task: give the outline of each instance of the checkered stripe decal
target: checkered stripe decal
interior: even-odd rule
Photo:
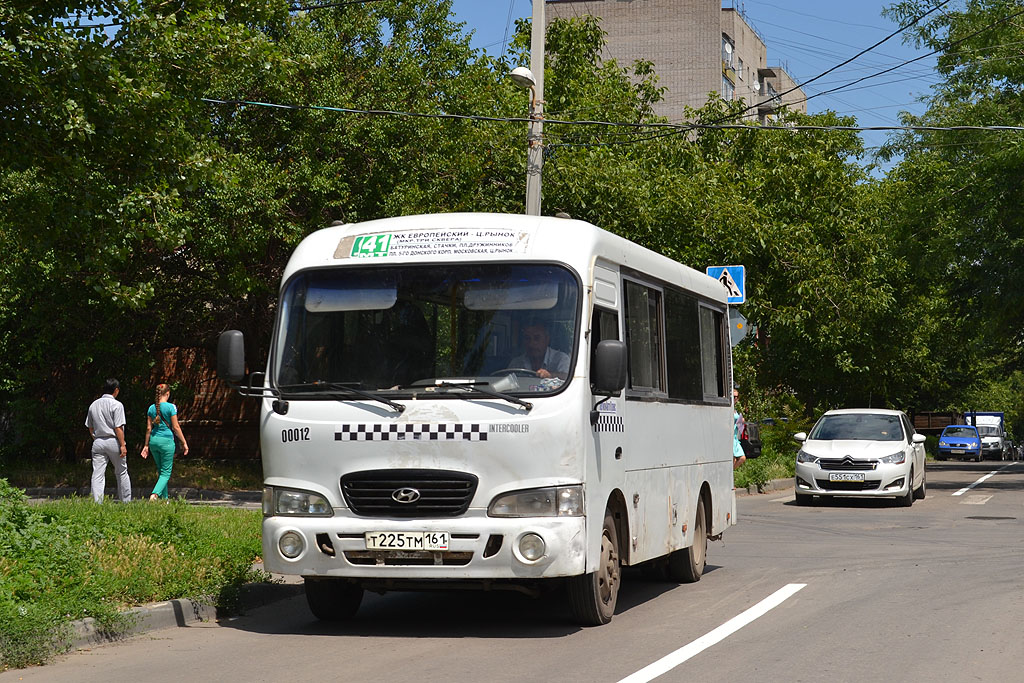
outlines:
[[[598,420],[594,427],[595,431],[600,432],[625,432],[623,417],[616,415],[607,415],[603,414],[598,416]]]
[[[487,425],[458,423],[450,424],[440,423],[436,424],[426,423],[379,424],[344,424],[336,427],[335,441],[390,441],[413,440],[448,441],[458,440],[467,441],[487,441]]]

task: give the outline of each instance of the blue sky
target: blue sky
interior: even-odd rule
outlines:
[[[726,0],[723,6],[733,6],[742,11],[748,21],[766,41],[769,64],[782,64],[798,82],[803,82],[831,68],[892,33],[898,26],[880,13],[892,3],[869,0],[847,0],[840,2],[813,0]],[[924,108],[917,99],[931,92],[930,88],[938,79],[934,71],[935,58],[930,57],[847,89],[810,99],[807,104],[810,113],[828,110],[855,116],[860,125],[871,126],[899,125],[899,112],[922,113]],[[506,35],[512,34],[515,19],[532,14],[532,0],[453,0],[457,19],[466,23],[466,29],[475,31],[473,45],[494,54],[501,53]],[[807,95],[814,95],[922,55],[926,52],[905,43],[897,36],[846,66],[813,83],[804,90]],[[886,133],[867,132],[863,134],[867,145],[874,146],[884,141]]]

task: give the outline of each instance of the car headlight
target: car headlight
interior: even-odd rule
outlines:
[[[512,492],[496,497],[489,506],[487,515],[495,517],[545,517],[582,516],[584,512],[583,486],[579,485],[569,486],[543,488]]]
[[[333,509],[327,500],[321,495],[306,491],[285,489],[273,487],[265,487],[263,494],[263,516],[297,516],[328,517],[333,516]]]
[[[796,460],[799,463],[814,463],[818,461],[818,457],[810,454],[802,450],[800,450],[797,455]]]
[[[906,455],[904,451],[900,451],[900,452],[889,455],[879,459],[879,462],[886,464],[900,464],[904,463],[906,459]]]

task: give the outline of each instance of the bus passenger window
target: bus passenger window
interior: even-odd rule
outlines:
[[[626,315],[626,337],[629,359],[629,385],[632,389],[649,392],[660,392],[663,388],[662,358],[661,295],[660,291],[637,283],[627,281],[625,285]]]
[[[720,398],[726,396],[725,379],[726,373],[725,362],[724,339],[724,313],[701,306],[700,312],[701,348],[703,372],[703,390],[705,398]]]

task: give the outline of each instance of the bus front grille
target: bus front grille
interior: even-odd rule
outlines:
[[[361,471],[347,474],[341,478],[342,492],[349,507],[357,515],[371,517],[453,517],[463,515],[468,508],[476,491],[478,480],[475,475],[454,471],[415,469]]]

